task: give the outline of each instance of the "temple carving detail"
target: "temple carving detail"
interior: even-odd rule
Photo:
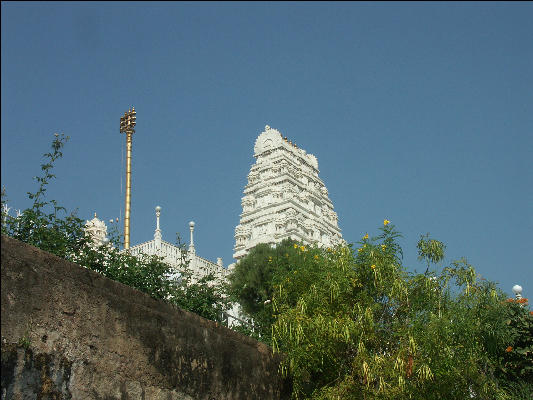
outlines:
[[[242,199],[242,212],[239,225],[235,228],[235,244],[233,257],[238,260],[247,254],[249,250],[259,243],[268,243],[274,245],[286,238],[291,238],[305,244],[332,247],[343,242],[336,214],[324,183],[319,177],[318,163],[316,157],[299,148],[276,130],[267,125],[255,142],[254,151],[255,163],[250,170]]]

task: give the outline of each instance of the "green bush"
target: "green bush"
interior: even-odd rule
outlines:
[[[508,318],[510,310],[503,294],[492,283],[479,278],[472,267],[464,260],[454,262],[437,273],[428,270],[425,274],[409,274],[401,264],[402,251],[396,240],[399,235],[390,222],[386,220],[379,235],[371,239],[366,235],[355,252],[350,246],[327,249],[299,247],[300,258],[289,268],[275,269],[273,299],[275,318],[272,341],[274,349],[285,354],[281,370],[292,377],[294,385],[293,398],[334,399],[511,399],[511,390],[526,391],[525,374],[519,379],[502,375],[507,364],[517,374],[521,373],[507,356],[506,348],[518,338],[530,344],[519,347],[528,360],[521,359],[520,364],[531,366],[531,316],[526,310],[512,309],[520,314],[520,318],[514,318],[518,328],[510,328]],[[444,245],[425,236],[418,248],[421,257],[432,262],[442,260]]]

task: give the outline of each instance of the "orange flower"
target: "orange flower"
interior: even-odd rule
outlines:
[[[369,238],[369,236],[367,232],[363,238],[364,240],[365,238],[365,240]]]
[[[505,351],[507,352],[511,352],[513,348],[512,346],[508,346]]]
[[[532,315],[533,317],[533,311],[530,311],[530,315]]]
[[[526,298],[519,298],[521,299],[517,299],[516,302],[521,304],[528,303],[528,299]]]

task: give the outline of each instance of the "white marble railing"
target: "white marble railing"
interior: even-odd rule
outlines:
[[[223,267],[217,264],[198,256],[194,255],[189,266],[194,272],[202,276],[205,276],[209,274],[212,274],[219,278],[225,278],[228,271]]]
[[[130,254],[138,256],[140,254],[155,255],[162,257],[168,263],[173,267],[177,267],[183,263],[182,254],[179,248],[165,241],[161,241],[159,246],[155,239],[132,247],[129,250]],[[213,274],[219,278],[224,278],[228,272],[224,267],[198,256],[192,253],[190,260],[189,267],[192,273],[200,278],[209,274]]]

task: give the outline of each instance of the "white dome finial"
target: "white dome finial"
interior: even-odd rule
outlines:
[[[522,298],[522,294],[521,296],[522,290],[523,290],[521,286],[517,284],[513,286],[512,290],[515,294],[516,298],[518,299]]]

